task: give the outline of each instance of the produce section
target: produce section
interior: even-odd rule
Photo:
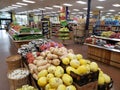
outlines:
[[[26,44],[30,41],[32,40],[36,40],[39,39],[44,38],[41,31],[40,30],[36,28],[32,28],[23,26],[18,26],[20,27],[16,29],[16,27],[19,27],[14,25],[14,28],[12,25],[11,28],[9,31],[9,35],[10,37],[13,41],[14,42],[16,47],[19,48],[21,45]]]
[[[80,54],[74,54],[73,50],[71,49],[67,49],[62,45],[56,42],[49,40],[42,39],[40,40],[30,42],[28,46],[27,45],[23,45],[20,49],[19,47],[18,53],[22,55],[24,58],[23,63],[24,61],[25,66],[27,66],[31,74],[30,74],[32,78],[35,78],[31,81],[36,83],[35,87],[40,89],[41,88],[47,90],[53,89],[56,90],[81,90],[86,87],[88,87],[92,85],[94,85],[94,87],[92,86],[90,90],[93,90],[93,88],[97,88],[94,90],[102,90],[101,87],[103,87],[105,85],[110,88],[112,87],[113,83],[110,77],[106,74],[104,74],[97,64],[97,63],[84,59],[82,55]],[[42,48],[43,46],[50,45],[45,48]],[[28,48],[30,44],[31,48]],[[109,86],[107,85],[111,85],[111,87]],[[98,81],[98,85],[97,83]],[[37,86],[39,87],[36,87]],[[98,88],[100,89],[97,89]]]
[[[58,34],[60,41],[61,39],[64,44],[65,44],[65,40],[71,39],[70,38],[69,33],[69,29],[66,27],[64,27],[60,29]]]
[[[86,39],[85,44],[86,45],[88,46],[88,57],[92,59],[93,59],[106,63],[110,65],[112,65],[119,68],[120,61],[119,58],[120,58],[119,55],[120,52],[119,47],[119,43],[120,39],[116,38],[103,37],[99,36],[92,36],[94,37],[90,37]],[[91,51],[96,51],[96,53],[94,52]]]

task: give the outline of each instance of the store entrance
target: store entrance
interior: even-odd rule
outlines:
[[[10,19],[1,19],[0,22],[0,30],[5,30],[7,26],[12,20]]]

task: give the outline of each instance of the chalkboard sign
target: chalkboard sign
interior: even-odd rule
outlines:
[[[48,35],[50,33],[49,26],[50,28],[50,23],[49,19],[43,18],[42,20],[41,18],[42,26],[42,34],[44,35]]]

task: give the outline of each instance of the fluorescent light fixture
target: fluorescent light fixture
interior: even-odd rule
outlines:
[[[76,3],[83,4],[87,4],[87,2],[83,1],[76,1]]]
[[[23,6],[13,4],[12,6],[15,7],[21,7]]]
[[[77,14],[75,13],[70,13],[73,14]]]
[[[23,3],[16,2],[18,3],[15,4],[27,6],[29,4]]]
[[[69,9],[68,12],[71,12]]]
[[[101,9],[105,8],[101,6],[96,6],[96,8]]]
[[[85,10],[87,10],[87,8],[82,8]]]
[[[27,0],[23,0],[23,2],[31,3],[35,3],[35,1]]]
[[[120,7],[120,4],[113,4],[114,7]]]
[[[53,7],[57,8],[61,8],[62,6],[57,5],[53,5]]]
[[[115,10],[111,10],[113,9],[109,10],[111,12],[115,12]]]
[[[120,12],[117,13],[120,14]]]
[[[78,12],[79,14],[83,14],[85,12]]]
[[[109,15],[113,13],[107,13]]]
[[[79,9],[73,9],[73,11],[79,11]]]
[[[105,0],[97,0],[102,2],[103,1],[107,1]]]
[[[37,9],[33,9],[33,11],[37,11],[36,12],[41,10]]]
[[[68,6],[72,6],[72,4],[66,3],[65,3],[62,5]]]
[[[26,12],[33,12],[33,10],[29,10]]]
[[[40,10],[46,11],[45,10],[47,9],[41,8],[37,8]]]
[[[53,13],[57,13],[55,12],[50,12]]]
[[[54,9],[51,7],[44,7],[47,9]]]

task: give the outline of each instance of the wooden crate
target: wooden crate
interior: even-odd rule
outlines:
[[[112,52],[111,53],[111,61],[113,61],[120,64],[120,53]]]
[[[94,82],[92,82],[87,84],[83,86],[80,86],[75,83],[73,84],[76,86],[77,90],[97,90],[98,82],[96,81]]]
[[[110,64],[111,52],[111,51],[106,50],[102,49],[102,61],[107,64]]]
[[[93,55],[92,54],[88,54],[88,58],[91,59],[99,61],[101,61],[101,58]]]
[[[120,63],[117,63],[112,61],[111,60],[110,65],[120,68]]]
[[[98,85],[98,89],[96,90],[111,90],[111,89],[113,86],[113,81],[111,77],[111,82],[109,83],[107,83],[103,85]]]
[[[88,46],[88,58],[96,60],[101,61],[102,50],[98,48],[94,47]]]
[[[83,86],[91,82],[98,81],[99,71],[95,71],[97,72],[91,72],[88,74],[86,74],[81,76],[74,73],[75,72],[70,72],[70,74],[72,77],[74,82],[80,86]]]
[[[27,41],[25,42],[14,42],[16,48],[20,48],[22,46],[20,45],[27,44],[31,41]]]

